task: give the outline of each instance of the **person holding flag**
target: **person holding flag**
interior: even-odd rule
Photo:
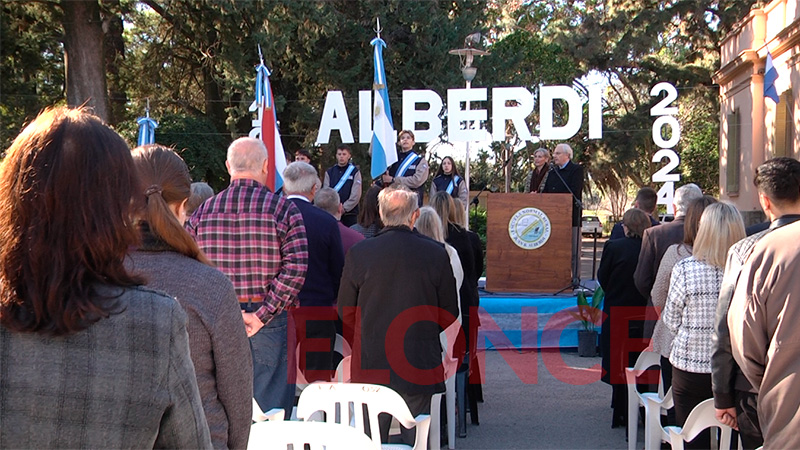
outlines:
[[[381,27],[378,19],[376,31],[377,37],[370,42],[374,49],[374,69],[373,92],[374,99],[373,118],[373,134],[370,146],[370,153],[372,158],[371,169],[371,175],[377,186],[386,187],[392,184],[405,186],[411,190],[417,192],[419,205],[422,205],[424,186],[429,174],[428,164],[423,158],[412,151],[415,142],[413,132],[406,130],[401,131],[399,137],[400,151],[396,152],[394,144],[394,132],[382,54],[382,50],[387,45],[380,37]]]
[[[424,158],[413,151],[415,140],[413,132],[409,130],[404,130],[400,132],[399,141],[400,148],[397,154],[397,160],[381,177],[378,184],[385,187],[393,184],[404,186],[418,194],[418,202],[421,207],[423,203],[424,189],[424,185],[428,178],[429,174],[429,166],[427,162]]]
[[[328,169],[324,174],[323,187],[328,187],[332,188],[337,192],[344,211],[341,218],[341,223],[348,227],[356,223],[359,210],[358,207],[362,192],[362,177],[360,171],[351,161],[351,150],[349,146],[345,144],[341,144],[337,147],[336,154],[337,163]]]

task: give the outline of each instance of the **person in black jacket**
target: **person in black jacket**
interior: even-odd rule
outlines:
[[[328,213],[312,204],[317,188],[318,178],[316,169],[308,163],[296,161],[288,165],[283,171],[285,198],[294,203],[301,212],[306,229],[308,242],[308,270],[305,281],[298,295],[300,307],[291,311],[295,323],[297,342],[300,349],[300,368],[307,381],[331,381],[333,369],[333,355],[336,330],[334,307],[341,277],[344,260],[344,253],[337,221]],[[313,351],[307,350],[319,339],[326,340],[327,351]]]
[[[352,381],[386,385],[398,392],[406,402],[413,416],[430,411],[431,394],[444,391],[444,373],[438,333],[456,320],[458,313],[456,286],[448,254],[443,245],[414,231],[413,226],[419,215],[416,194],[405,188],[388,188],[379,193],[380,216],[386,227],[376,236],[354,245],[346,256],[338,298],[338,310],[343,322],[345,336],[353,345]],[[391,417],[380,415],[382,442],[387,440]],[[401,429],[402,440],[410,445],[414,442],[414,430]],[[402,369],[411,365],[417,370]]]
[[[624,309],[614,310],[618,307],[645,307],[647,299],[637,290],[633,280],[633,273],[637,264],[644,230],[650,227],[650,221],[646,213],[638,209],[630,209],[623,215],[623,226],[626,238],[607,241],[604,247],[597,277],[606,294],[603,307],[604,319],[601,334],[602,366],[603,370],[602,381],[612,385],[612,405],[613,411],[612,428],[627,425],[627,388],[625,384],[624,365],[634,363],[639,353],[629,353],[630,360],[611,353],[622,348],[621,343],[613,342],[611,326],[612,316],[617,316],[621,313],[630,315],[631,311]],[[629,326],[627,333],[622,336],[626,339],[632,337],[643,337],[643,320],[628,322]]]
[[[556,145],[553,154],[553,161],[542,192],[547,193],[566,193],[572,195],[572,269],[574,282],[580,278],[580,234],[582,210],[582,193],[584,186],[584,171],[582,166],[571,161],[573,157],[573,150],[568,144],[564,143]]]

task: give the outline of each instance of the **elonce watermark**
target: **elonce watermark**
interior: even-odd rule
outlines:
[[[471,370],[469,377],[471,384],[478,384],[485,380],[486,350],[477,348],[477,343],[492,343],[495,347],[504,349],[497,351],[521,382],[528,384],[537,384],[539,355],[547,371],[559,381],[573,385],[586,385],[600,380],[605,371],[599,363],[587,368],[569,366],[558,348],[564,331],[577,332],[573,325],[578,321],[572,314],[578,308],[570,308],[554,313],[547,321],[541,333],[541,343],[538,342],[539,320],[537,307],[521,307],[520,319],[521,342],[518,347],[512,343],[506,332],[516,330],[503,330],[485,309],[473,306],[469,312],[470,321],[475,321],[479,317],[480,327],[472,326],[468,329],[471,359],[478,361],[479,370]],[[466,332],[460,326],[455,344],[444,350],[446,354],[435,367],[421,368],[414,365],[408,357],[410,350],[405,348],[406,338],[412,326],[424,322],[436,323],[443,331],[457,319],[446,310],[432,306],[418,306],[407,309],[393,319],[384,334],[385,361],[364,360],[360,350],[365,346],[375,348],[375,342],[362,342],[362,335],[376,336],[374,330],[364,331],[370,324],[362,324],[358,307],[345,307],[342,314],[346,319],[343,325],[344,335],[353,348],[349,363],[353,380],[377,384],[388,384],[399,377],[406,383],[423,386],[443,383],[447,377],[445,362],[456,357],[460,368],[467,348]],[[610,368],[632,367],[631,355],[636,355],[647,347],[649,339],[630,336],[631,324],[640,329],[643,322],[656,320],[659,310],[652,307],[611,307],[610,316],[598,313],[597,328],[608,319]],[[332,345],[330,338],[306,337],[310,322],[335,322],[340,319],[334,307],[302,307],[291,310],[292,324],[287,330],[289,349],[297,349],[289,352],[289,381],[295,380],[298,358],[303,369],[308,354],[330,352]],[[638,376],[637,384],[654,384],[658,382],[659,371],[651,368]],[[303,370],[307,379],[331,379],[332,370]],[[625,370],[612,370],[608,378],[612,384],[626,384]],[[441,355],[438,337],[429,345],[437,347],[430,354]],[[299,349],[296,345],[298,340],[303,344]],[[556,349],[551,351],[535,349]]]

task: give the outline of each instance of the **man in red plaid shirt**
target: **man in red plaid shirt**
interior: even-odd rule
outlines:
[[[290,412],[293,406],[295,390],[294,379],[288,379],[287,336],[287,310],[297,305],[299,292],[304,283],[307,269],[308,247],[305,228],[300,211],[294,204],[270,192],[265,185],[267,177],[267,150],[259,139],[239,138],[228,147],[226,166],[231,177],[230,186],[201,205],[191,218],[187,227],[203,251],[232,281],[240,301],[245,326],[250,339],[254,371],[254,397],[263,411],[278,407]]]

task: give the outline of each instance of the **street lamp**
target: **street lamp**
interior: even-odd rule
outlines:
[[[481,34],[477,32],[469,35],[465,38],[464,44],[464,48],[450,50],[448,54],[458,55],[460,59],[461,71],[466,84],[466,89],[470,89],[472,80],[476,77],[477,68],[472,65],[475,56],[482,56],[489,55],[489,52],[475,48],[473,47],[481,41]],[[467,140],[465,155],[465,180],[468,192],[470,192],[470,142]],[[466,110],[470,110],[470,102],[466,101]],[[467,127],[471,128],[472,124],[468,122]],[[466,209],[470,205],[464,205]],[[470,226],[467,222],[467,228]]]

